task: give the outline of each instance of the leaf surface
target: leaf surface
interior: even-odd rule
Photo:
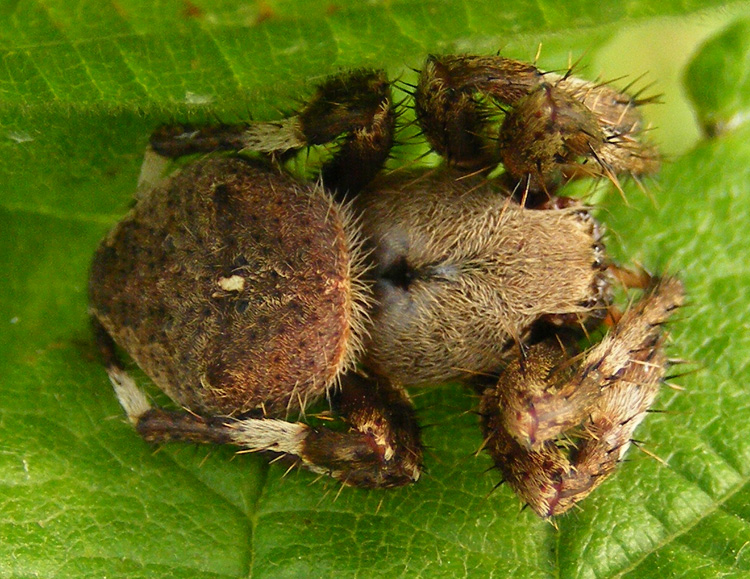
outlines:
[[[652,269],[680,272],[691,302],[673,328],[673,355],[697,361],[701,371],[679,379],[686,392],[663,391],[657,404],[669,412],[650,416],[637,434],[665,464],[631,449],[628,462],[576,511],[558,519],[559,530],[523,510],[507,487],[491,492],[499,477],[483,454],[473,396],[451,384],[414,392],[427,446],[427,472],[416,486],[384,492],[349,489],[297,472],[227,449],[169,445],[155,452],[127,425],[97,359],[87,322],[87,268],[97,242],[130,206],[147,137],[158,124],[172,121],[278,117],[307,95],[322,77],[343,68],[377,65],[396,77],[431,52],[495,52],[530,60],[544,39],[543,67],[565,68],[569,51],[579,55],[604,43],[622,25],[661,16],[680,16],[718,2],[636,0],[611,6],[585,0],[574,2],[454,2],[402,0],[381,3],[344,0],[326,5],[309,0],[186,2],[20,0],[0,5],[0,306],[0,577],[329,577],[463,576],[582,577],[744,576],[750,567],[750,399],[749,287],[747,207],[750,200],[750,135],[744,126],[702,143],[668,165],[650,189],[654,200],[630,186],[627,206],[612,192],[603,199],[601,217],[611,232],[608,246],[622,261],[635,260]]]

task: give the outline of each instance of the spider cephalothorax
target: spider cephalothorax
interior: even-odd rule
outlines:
[[[471,384],[480,393],[485,446],[514,489],[543,517],[563,512],[602,481],[622,456],[632,432],[653,400],[666,369],[661,326],[682,301],[682,287],[676,280],[633,276],[646,291],[641,301],[626,311],[600,343],[579,355],[576,342],[584,332],[618,316],[612,302],[611,282],[622,272],[607,260],[599,226],[582,203],[553,195],[563,180],[584,176],[640,175],[656,170],[659,156],[641,140],[642,123],[635,100],[607,86],[539,71],[533,65],[496,57],[429,57],[414,91],[416,117],[429,144],[447,159],[446,168],[379,174],[393,144],[396,121],[389,83],[381,71],[354,71],[328,79],[301,113],[281,121],[200,127],[166,126],[155,133],[146,166],[157,158],[228,149],[236,154],[203,156],[165,179],[143,180],[139,202],[102,242],[93,260],[90,282],[91,314],[112,383],[131,422],[145,439],[226,443],[288,457],[311,470],[360,487],[392,487],[418,480],[423,465],[420,434],[405,386],[457,379]],[[338,147],[314,184],[283,174],[277,161],[300,148],[335,141]],[[114,346],[122,347],[162,390],[188,411],[170,411],[152,406],[120,364]],[[344,431],[316,428],[285,419],[324,396],[350,427]],[[497,105],[505,121],[492,126],[487,108]],[[501,162],[506,176],[495,182],[486,177]]]

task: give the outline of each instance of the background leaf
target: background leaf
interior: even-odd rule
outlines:
[[[740,19],[706,43],[697,57],[692,61],[685,78],[687,90],[696,107],[696,111],[701,123],[710,134],[733,128],[736,124],[747,121],[750,116],[750,50],[750,19]]]
[[[506,487],[488,495],[498,478],[485,455],[473,456],[481,441],[473,397],[458,387],[443,386],[414,393],[429,450],[426,476],[414,487],[385,492],[345,489],[301,471],[284,475],[283,467],[225,449],[169,445],[156,452],[137,437],[125,420],[94,353],[86,315],[87,268],[98,239],[128,209],[145,144],[155,125],[172,120],[275,118],[296,105],[323,76],[340,69],[366,65],[387,68],[393,78],[420,64],[427,52],[495,52],[530,60],[543,40],[542,66],[564,69],[570,53],[584,56],[581,73],[587,75],[625,24],[642,23],[659,36],[676,21],[651,18],[684,15],[717,2],[636,0],[609,5],[592,2],[459,2],[396,0],[388,2],[281,0],[275,2],[92,0],[19,0],[0,3],[0,433],[0,577],[83,577],[400,576],[636,577],[746,575],[750,566],[750,416],[748,335],[750,272],[747,264],[750,138],[746,126],[699,144],[666,166],[658,181],[649,185],[653,201],[636,189],[628,192],[629,207],[611,192],[601,202],[613,254],[654,268],[681,272],[692,304],[673,326],[674,354],[697,361],[702,370],[681,380],[684,393],[663,392],[658,403],[670,413],[651,416],[637,434],[666,465],[631,450],[629,461],[576,511],[558,519],[559,531],[524,510]],[[606,78],[645,71],[637,60],[622,69],[606,67]]]

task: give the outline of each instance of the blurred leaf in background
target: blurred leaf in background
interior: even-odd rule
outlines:
[[[696,106],[697,115],[703,129],[708,135],[717,135],[731,130],[748,121],[750,110],[750,19],[744,18],[737,21],[707,42],[701,51],[691,63],[686,72],[685,81],[687,92]]]
[[[358,0],[175,1],[9,0],[0,3],[0,527],[0,577],[329,577],[463,576],[580,577],[746,576],[750,571],[750,339],[750,266],[745,256],[750,241],[746,207],[750,204],[750,130],[747,125],[747,20],[740,20],[707,43],[684,74],[682,69],[696,40],[750,10],[749,3],[634,0],[628,3],[540,2],[401,0],[362,2]],[[664,464],[632,449],[627,463],[577,510],[556,520],[559,530],[523,510],[507,487],[490,494],[498,478],[485,455],[474,456],[481,443],[473,396],[451,385],[414,392],[429,449],[426,475],[414,487],[384,492],[345,489],[301,471],[284,475],[284,468],[228,449],[168,445],[155,452],[127,425],[94,352],[86,314],[87,266],[100,237],[128,210],[149,132],[163,122],[278,118],[310,93],[316,82],[336,70],[365,65],[386,68],[394,78],[419,65],[428,52],[496,52],[530,61],[542,41],[541,67],[560,70],[583,54],[579,74],[596,79],[649,72],[647,54],[656,46],[673,45],[650,75],[666,104],[651,110],[671,112],[679,103],[676,87],[659,75],[663,64],[675,80],[683,73],[698,123],[717,136],[706,140],[692,124],[662,116],[654,136],[674,158],[648,187],[653,199],[631,186],[627,205],[612,192],[602,199],[600,216],[610,229],[609,247],[620,259],[681,273],[691,302],[673,328],[673,355],[697,361],[702,370],[679,380],[686,392],[663,391],[657,404],[669,412],[650,416],[637,435]]]

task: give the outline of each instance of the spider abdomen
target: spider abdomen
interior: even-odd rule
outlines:
[[[193,411],[235,415],[261,408],[277,416],[323,394],[343,368],[352,365],[358,345],[358,291],[351,284],[350,265],[356,246],[347,230],[347,216],[322,189],[299,183],[285,176],[237,158],[209,158],[189,165],[142,199],[101,245],[92,264],[91,305],[94,314],[118,344],[128,351],[140,367],[174,400]]]

